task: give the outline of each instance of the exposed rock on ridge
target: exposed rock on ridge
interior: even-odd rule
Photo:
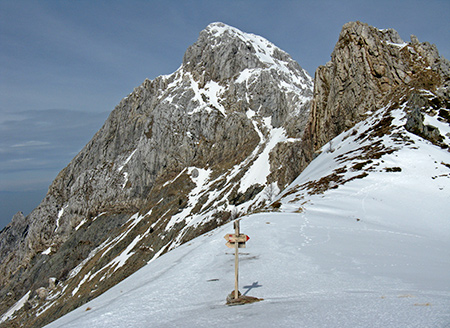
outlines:
[[[435,45],[431,45],[426,42],[420,44],[415,36],[411,36],[411,43],[405,43],[394,29],[381,30],[359,22],[353,22],[344,25],[336,45],[331,56],[331,61],[324,66],[320,66],[316,72],[314,88],[314,99],[312,103],[310,122],[307,134],[306,140],[312,140],[312,149],[316,151],[335,136],[351,127],[390,101],[397,102],[404,96],[406,101],[412,89],[416,90],[424,89],[435,93],[442,98],[449,98],[450,82],[450,66],[448,61],[440,56]]]

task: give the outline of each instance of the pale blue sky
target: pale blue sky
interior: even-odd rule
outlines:
[[[185,49],[196,40],[200,31],[212,22],[221,21],[245,31],[263,36],[287,52],[313,76],[316,68],[328,61],[343,24],[358,20],[380,28],[395,28],[404,40],[409,41],[410,34],[415,34],[420,40],[435,43],[443,56],[450,59],[450,28],[449,24],[450,0],[358,1],[290,1],[286,0],[264,1],[201,0],[179,1],[110,1],[44,1],[0,0],[0,229],[9,222],[13,214],[20,210],[28,214],[45,195],[48,186],[58,173],[92,137],[118,102],[147,78],[152,79],[163,74],[170,74],[180,66]]]

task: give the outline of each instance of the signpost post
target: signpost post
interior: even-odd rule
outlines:
[[[239,293],[238,288],[238,270],[239,262],[238,253],[239,243],[236,239],[235,241],[235,286],[235,290],[234,295],[235,293],[235,299],[238,299],[239,295],[237,294]],[[239,220],[238,220],[234,222],[235,234],[235,238],[237,239],[240,234],[239,227]]]
[[[227,247],[235,249],[235,282],[234,299],[237,300],[239,296],[238,285],[238,277],[239,259],[238,248],[245,248],[245,243],[249,240],[248,236],[244,234],[240,234],[240,229],[239,224],[240,220],[234,221],[235,234],[227,234],[223,237],[228,241],[226,244]]]
[[[250,238],[246,235],[240,233],[240,228],[239,226],[240,220],[236,220],[234,223],[235,234],[227,234],[223,237],[227,240],[226,246],[235,249],[235,287],[234,292],[231,292],[227,297],[227,305],[238,305],[245,304],[262,301],[263,300],[255,297],[244,295],[239,296],[238,283],[239,256],[238,251],[239,248],[246,248],[246,243]]]

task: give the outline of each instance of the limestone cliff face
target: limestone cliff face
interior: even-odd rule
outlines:
[[[5,312],[16,301],[30,291],[26,312],[18,315],[14,322],[29,326],[38,326],[55,318],[96,296],[162,253],[229,220],[232,214],[247,213],[265,206],[278,188],[292,181],[296,175],[288,165],[279,166],[299,141],[306,125],[312,93],[312,79],[290,56],[262,37],[245,33],[221,23],[213,23],[201,32],[198,40],[185,53],[181,67],[173,74],[146,81],[118,104],[102,127],[85,147],[55,179],[42,203],[26,218],[18,215],[1,234],[0,255],[1,312]]]
[[[440,56],[435,46],[428,43],[421,43],[412,35],[410,43],[405,43],[393,29],[381,30],[359,22],[353,22],[344,25],[340,34],[339,39],[333,51],[331,61],[316,70],[314,85],[314,99],[312,103],[311,114],[306,140],[311,140],[311,146],[315,152],[331,139],[352,126],[391,101],[396,103],[403,97],[407,99],[410,91],[423,89],[435,92],[438,97],[448,98],[450,81],[449,62]]]

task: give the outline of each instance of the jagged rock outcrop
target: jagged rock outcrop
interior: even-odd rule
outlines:
[[[316,72],[314,88],[314,99],[312,103],[310,123],[305,140],[312,140],[312,149],[316,151],[335,136],[351,127],[376,110],[392,102],[406,101],[412,89],[417,90],[424,89],[434,93],[443,99],[449,99],[450,81],[450,66],[447,60],[439,56],[436,46],[425,42],[420,44],[415,36],[411,36],[411,43],[405,43],[400,37],[396,31],[391,29],[381,30],[359,22],[353,22],[344,25],[332,54],[331,61],[324,66],[319,67]]]
[[[12,220],[1,232],[2,238],[0,238],[0,258],[5,258],[9,253],[13,252],[17,248],[24,236],[28,235],[29,224],[29,220],[25,217],[22,212],[18,212],[13,216]]]
[[[228,220],[232,213],[245,213],[262,207],[269,201],[264,189],[276,190],[296,178],[288,166],[278,167],[298,143],[306,125],[312,92],[312,79],[289,55],[261,37],[245,33],[221,23],[213,23],[201,32],[198,40],[185,53],[181,67],[173,74],[145,81],[117,105],[103,126],[86,146],[54,180],[43,202],[28,217],[17,217],[1,234],[0,296],[2,300],[0,312],[4,312],[23,295],[28,294],[27,311],[18,313],[14,322],[27,326],[40,326],[98,295],[164,252]],[[49,285],[50,276],[59,282],[54,286]]]
[[[449,112],[450,106],[450,97],[446,98],[424,90],[420,92],[413,92],[405,105],[409,110],[406,116],[406,120],[405,129],[427,140],[440,147],[445,149],[449,148],[448,144],[445,141],[446,137],[450,139],[450,133],[448,132],[443,135],[438,127],[428,123],[426,117],[435,117],[438,121],[450,126],[450,116]]]

